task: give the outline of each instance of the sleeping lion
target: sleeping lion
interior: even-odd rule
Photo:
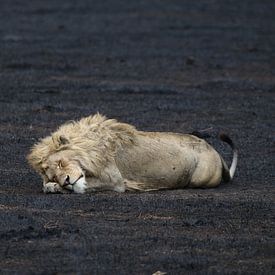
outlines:
[[[233,150],[233,159],[230,169],[216,150],[205,141],[193,135],[164,132],[147,132],[139,131],[133,126],[125,123],[121,123],[114,119],[109,119],[99,114],[80,119],[76,122],[70,122],[63,125],[55,132],[34,145],[27,157],[29,163],[43,178],[43,192],[48,193],[65,193],[69,192],[84,193],[88,191],[111,190],[122,192],[126,190],[135,191],[148,191],[164,189],[171,189],[189,187],[215,187],[220,184],[222,179],[227,182],[232,179],[236,168],[238,155],[234,145],[230,138],[225,135],[221,135],[221,139],[229,144]]]

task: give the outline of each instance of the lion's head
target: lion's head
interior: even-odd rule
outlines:
[[[49,156],[47,160],[43,162],[41,166],[43,170],[45,176],[49,182],[54,182],[58,183],[62,187],[72,189],[74,185],[80,182],[85,183],[85,172],[78,160],[73,157],[72,156],[69,151],[64,150],[53,154]]]
[[[86,168],[87,166],[87,156],[82,152],[84,151],[75,148],[71,148],[71,145],[68,139],[63,136],[59,136],[57,140],[56,137],[50,139],[48,138],[43,139],[42,141],[34,146],[31,151],[27,158],[32,167],[38,172],[40,173],[43,179],[44,185],[50,182],[53,183],[57,183],[63,188],[74,191],[78,193],[83,193],[86,186],[86,176],[91,176],[92,174],[90,170]]]

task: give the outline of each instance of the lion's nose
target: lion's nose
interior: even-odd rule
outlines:
[[[70,178],[68,174],[65,180],[64,185],[69,185],[70,183]]]

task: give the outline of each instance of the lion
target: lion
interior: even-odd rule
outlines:
[[[117,192],[134,191],[150,191],[164,189],[173,189],[189,187],[196,187],[209,188],[218,186],[222,180],[226,182],[232,180],[237,166],[238,153],[231,139],[225,134],[220,136],[221,140],[228,143],[232,147],[233,153],[233,159],[230,169],[218,152],[203,139],[191,134],[183,134],[168,132],[148,132],[140,131],[130,124],[122,123],[114,119],[109,119],[99,113],[78,120],[66,123],[51,135],[42,139],[32,147],[31,151],[27,157],[29,164],[41,175],[43,182],[43,192],[48,193],[66,193],[70,192],[85,193],[89,191],[112,190]]]

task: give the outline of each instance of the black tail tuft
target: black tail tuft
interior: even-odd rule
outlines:
[[[224,133],[220,133],[220,135],[219,136],[221,140],[229,144],[232,148],[232,149],[236,147],[235,146],[233,142],[229,136]]]

